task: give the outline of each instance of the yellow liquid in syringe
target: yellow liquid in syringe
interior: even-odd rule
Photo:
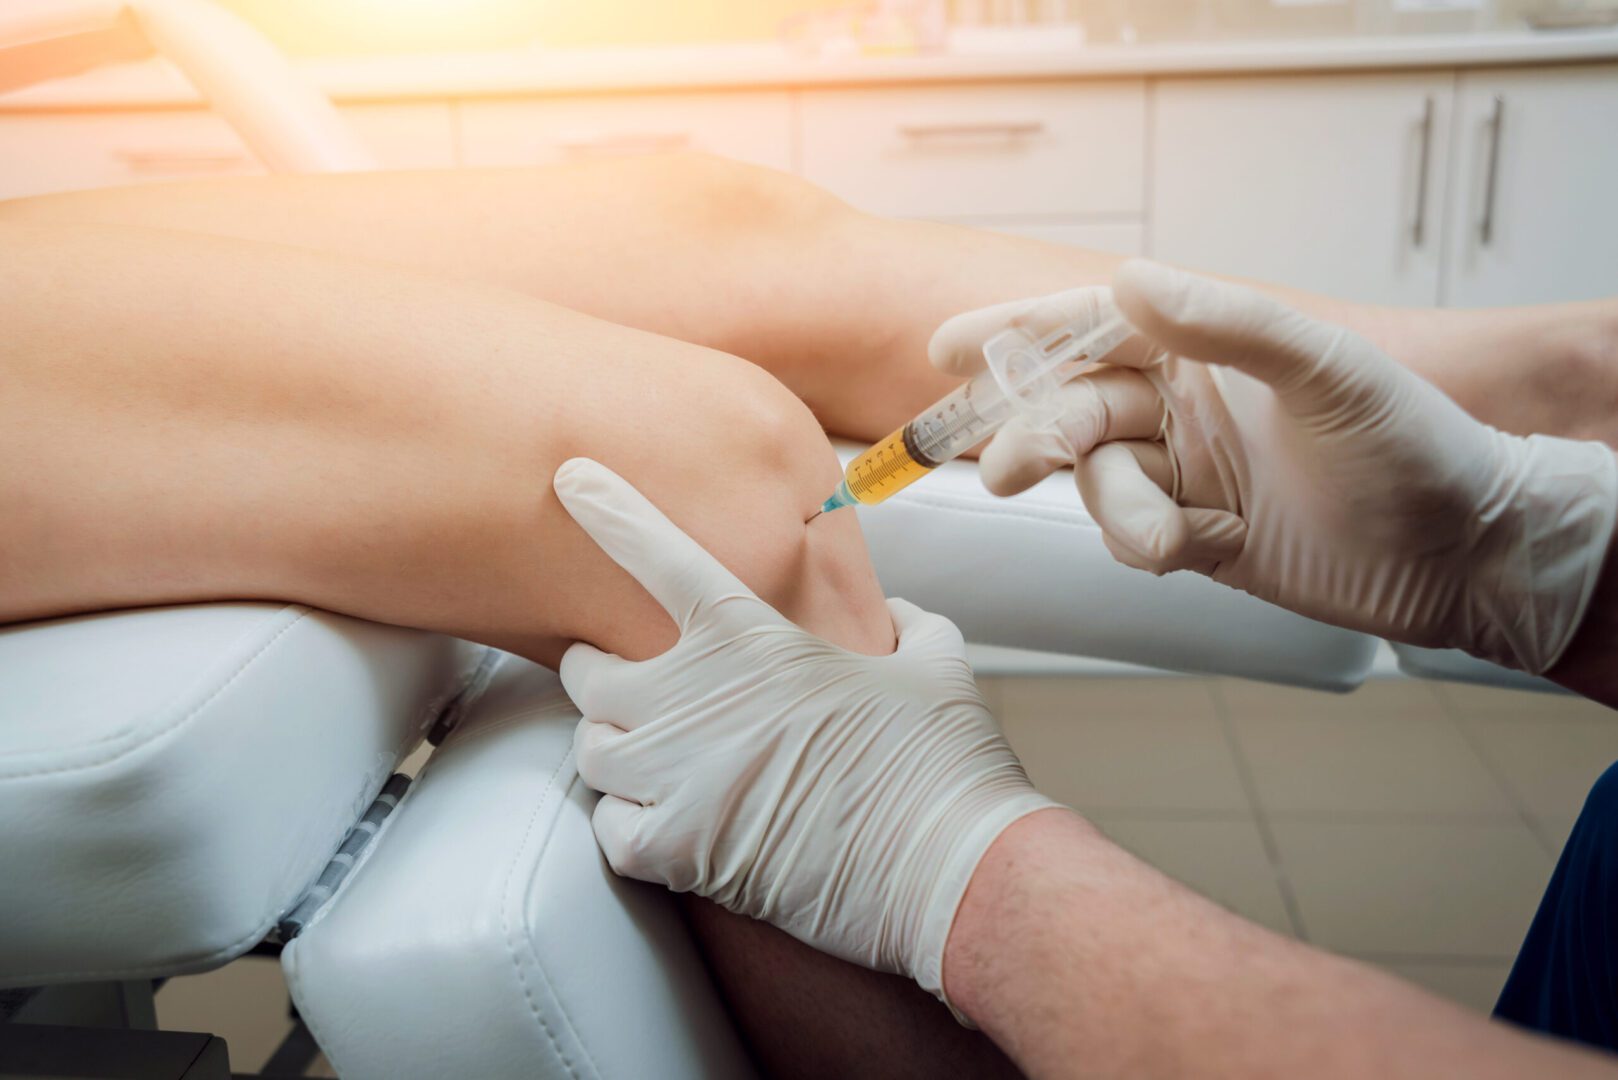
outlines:
[[[851,462],[845,472],[845,479],[836,492],[822,507],[823,512],[854,504],[873,505],[880,503],[931,472],[936,466],[922,462],[907,446],[907,428],[902,428],[877,443]]]

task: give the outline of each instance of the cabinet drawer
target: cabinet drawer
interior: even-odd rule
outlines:
[[[961,217],[1003,214],[1052,217],[1103,214],[1139,215],[1144,204],[1145,88],[1141,80],[1078,84],[1034,83],[870,90],[828,90],[803,93],[801,104],[801,160],[804,175],[870,212],[911,217]]]
[[[515,101],[465,101],[458,104],[464,164],[474,166],[508,166],[542,164],[581,158],[641,155],[681,150],[702,151],[786,171],[791,169],[791,105],[786,93],[718,94],[700,93],[650,96],[567,98]]]
[[[149,182],[260,174],[266,172],[255,156],[221,117],[199,109],[154,112],[62,113],[0,113],[0,198]],[[344,108],[341,113],[359,140],[373,152],[382,168],[450,167],[455,163],[451,113],[447,103],[415,105],[369,105]]]
[[[0,114],[0,198],[148,182],[261,173],[263,168],[223,119],[201,109],[166,112]]]

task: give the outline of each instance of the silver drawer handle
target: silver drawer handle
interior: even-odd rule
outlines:
[[[637,133],[607,136],[589,139],[566,139],[558,142],[559,148],[568,153],[591,154],[627,154],[665,152],[686,148],[692,144],[691,134],[684,132],[666,133]]]
[[[242,152],[227,150],[199,150],[195,151],[177,150],[116,150],[113,155],[128,171],[135,173],[199,172],[221,171],[250,165],[249,157]]]
[[[1014,122],[960,123],[924,125],[900,125],[898,130],[901,135],[914,139],[943,138],[1014,138],[1042,134],[1047,128],[1041,121]]]
[[[1486,125],[1488,133],[1488,145],[1482,215],[1478,225],[1479,238],[1482,246],[1489,246],[1494,238],[1498,189],[1498,177],[1505,103],[1502,95],[1495,95],[1491,113]]]
[[[1423,116],[1420,126],[1420,144],[1416,204],[1411,230],[1412,247],[1421,248],[1425,242],[1427,215],[1427,205],[1430,182],[1432,147],[1436,104],[1433,97],[1429,95],[1426,100]]]

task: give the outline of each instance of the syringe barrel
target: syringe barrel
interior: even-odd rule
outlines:
[[[1016,408],[1006,397],[990,373],[983,372],[958,388],[914,419],[904,428],[905,448],[916,461],[930,469],[958,457],[990,436],[1014,414]]]
[[[988,368],[853,460],[846,470],[844,483],[822,509],[827,511],[852,504],[875,505],[901,491],[934,469],[982,443],[1020,411],[1042,423],[1057,406],[1056,389],[1126,340],[1132,331],[1108,300],[1097,303],[1089,331],[1078,333],[1069,322],[1038,339],[1020,328],[1002,332],[984,346]]]

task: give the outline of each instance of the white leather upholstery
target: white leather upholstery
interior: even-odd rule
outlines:
[[[1427,649],[1395,643],[1392,645],[1400,670],[1413,677],[1470,683],[1507,688],[1566,694],[1571,692],[1548,680],[1503,667],[1456,650]]]
[[[1175,670],[1232,675],[1344,691],[1362,683],[1375,655],[1376,640],[1305,619],[1187,572],[1157,578],[1117,563],[1103,545],[1099,529],[1080,503],[1069,472],[1058,473],[1017,498],[1002,500],[988,494],[977,479],[975,462],[956,460],[880,506],[857,510],[885,591],[951,617],[969,641],[1130,662]],[[856,448],[839,446],[845,463]]]
[[[0,629],[0,987],[173,974],[219,965],[257,942],[315,878],[400,758],[465,684],[478,650],[452,640],[277,604],[223,604],[120,613]],[[622,1077],[740,1074],[749,1069],[668,896],[609,875],[588,831],[592,798],[574,779],[569,751],[574,712],[549,673],[510,659],[503,675],[409,793],[336,893],[285,954],[294,996],[344,1076],[543,1075]],[[862,518],[886,589],[957,619],[971,640],[1336,688],[1355,686],[1370,664],[1373,642],[1289,615],[1189,574],[1157,579],[1117,566],[1062,475],[1007,503],[983,493],[971,463],[956,463]]]
[[[216,966],[254,945],[315,876],[398,761],[460,685],[469,668],[467,646],[448,639],[279,604],[230,604],[171,608],[63,619],[0,630],[0,987],[171,974]]]
[[[745,1076],[750,1070],[669,893],[612,876],[594,843],[588,819],[596,799],[577,778],[570,749],[578,713],[551,672],[509,657],[481,699],[433,756],[336,894],[282,954],[293,1000],[344,1080],[476,1077],[669,1078]]]

